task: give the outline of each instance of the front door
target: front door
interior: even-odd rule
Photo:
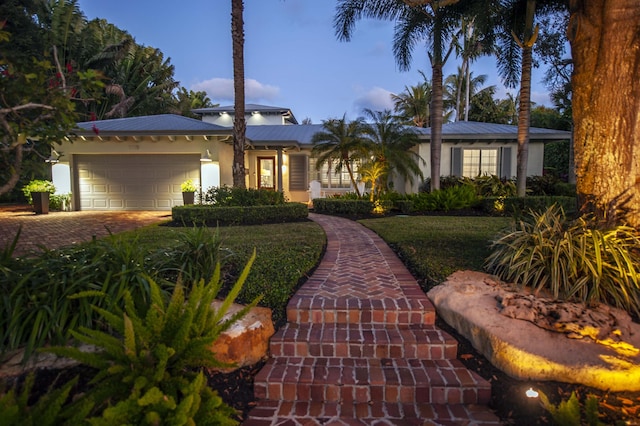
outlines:
[[[258,169],[259,173],[258,180],[258,189],[264,189],[275,190],[275,157],[258,157]]]

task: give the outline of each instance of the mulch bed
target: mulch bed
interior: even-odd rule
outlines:
[[[435,324],[459,341],[458,357],[464,365],[490,382],[492,386],[492,397],[489,406],[505,425],[548,425],[553,424],[551,417],[547,411],[543,409],[538,400],[527,398],[524,392],[529,388],[544,392],[554,404],[567,400],[574,391],[582,403],[591,395],[595,395],[599,401],[600,422],[606,425],[640,425],[640,392],[623,392],[611,393],[579,385],[555,382],[546,382],[522,381],[511,378],[496,368],[474,349],[471,343],[440,319]],[[215,389],[227,404],[238,410],[238,421],[244,420],[256,403],[253,391],[254,378],[264,364],[264,361],[257,364],[239,369],[230,373],[208,373],[208,384]],[[82,391],[88,380],[94,375],[91,368],[81,366],[63,370],[38,370],[31,400],[37,399],[41,395],[54,383],[62,384],[79,374],[81,379],[74,393]],[[0,388],[23,382],[24,376],[16,379],[5,381],[0,380]]]

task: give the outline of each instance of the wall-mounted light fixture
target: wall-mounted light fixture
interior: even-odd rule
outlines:
[[[52,150],[49,158],[45,159],[45,162],[53,164],[58,163],[61,156],[56,150]]]
[[[200,161],[203,162],[212,162],[212,158],[209,149],[207,149],[205,154],[202,155]]]

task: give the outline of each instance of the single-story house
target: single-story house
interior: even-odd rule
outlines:
[[[73,210],[168,210],[177,205],[182,205],[181,183],[190,178],[203,190],[213,186],[232,185],[231,165],[233,157],[232,127],[233,106],[194,110],[203,120],[168,114],[78,123],[77,129],[56,147],[57,162],[52,163],[53,180],[59,193],[71,193]],[[322,129],[322,124],[299,125],[289,109],[249,104],[246,108],[247,128],[247,147],[245,161],[248,187],[281,190],[290,201],[308,202],[310,182],[319,181],[324,193],[351,191],[348,173],[334,174],[326,166],[318,172],[311,152],[313,135]],[[510,177],[515,176],[517,147],[517,127],[486,123],[458,122],[443,125],[443,134],[441,175],[473,176],[486,173]],[[541,175],[544,145],[548,141],[569,139],[570,132],[531,128],[528,175]],[[423,166],[424,177],[429,176],[429,129],[417,129],[423,142],[416,149],[425,162]],[[416,192],[419,182],[412,184],[396,183],[395,188],[401,191]]]

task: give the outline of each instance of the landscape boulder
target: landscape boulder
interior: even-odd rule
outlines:
[[[270,309],[262,307],[254,307],[241,319],[232,325],[228,330],[224,331],[214,343],[212,348],[217,360],[224,363],[235,364],[233,368],[224,369],[225,372],[257,363],[268,355],[270,338],[275,332]],[[224,318],[228,318],[242,309],[244,305],[233,304]],[[214,301],[212,307],[217,310],[222,302]]]
[[[603,390],[618,391],[640,391],[640,325],[633,322],[627,313],[620,310],[604,306],[589,308],[581,304],[559,302],[520,291],[490,275],[474,271],[458,271],[447,278],[444,283],[427,292],[437,311],[437,315],[470,341],[474,347],[495,366],[512,377],[524,380],[547,380],[581,384]]]

